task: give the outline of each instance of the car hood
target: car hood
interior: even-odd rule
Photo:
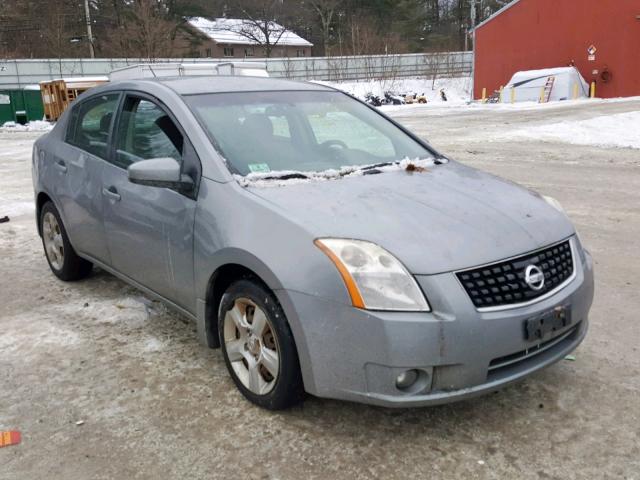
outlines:
[[[451,161],[422,172],[392,171],[379,174],[347,177],[337,180],[308,182],[276,187],[248,187],[249,191],[267,201],[283,215],[299,224],[317,237],[353,238],[374,242],[394,254],[413,274],[434,274],[467,268],[507,258],[551,244],[572,235],[575,230],[566,216],[552,207],[537,194],[513,183],[469,167]]]

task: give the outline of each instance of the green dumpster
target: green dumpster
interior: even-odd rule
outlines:
[[[44,116],[44,110],[41,93],[39,86],[33,87],[25,87],[23,91],[24,103],[24,108],[26,112],[28,121],[43,120]]]
[[[6,122],[11,121],[19,123],[24,123],[35,120],[42,120],[44,116],[44,110],[39,87],[33,86],[18,90],[0,90],[0,126]]]
[[[12,96],[11,91],[4,90],[0,90],[0,125],[1,125],[8,121],[15,121],[15,113],[12,102]]]

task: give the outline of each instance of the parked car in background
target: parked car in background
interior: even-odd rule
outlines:
[[[110,83],[85,93],[65,112],[53,130],[34,143],[33,172],[38,229],[51,270],[62,280],[78,280],[89,275],[94,264],[161,300],[196,322],[200,342],[209,347],[221,347],[231,378],[249,401],[274,410],[298,403],[305,394],[389,406],[418,406],[449,402],[492,391],[550,365],[574,350],[586,335],[593,292],[593,265],[573,226],[556,201],[449,159],[377,110],[341,92],[322,85],[264,78],[222,76],[131,80]]]

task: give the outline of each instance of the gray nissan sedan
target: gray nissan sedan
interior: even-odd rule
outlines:
[[[196,322],[199,340],[209,348],[221,347],[230,376],[245,397],[264,408],[281,409],[299,402],[306,394],[387,406],[419,406],[449,402],[492,391],[560,360],[585,338],[593,292],[593,264],[571,223],[557,201],[446,158],[431,146],[377,110],[344,93],[322,85],[266,78],[196,76],[119,81],[87,91],[68,109],[52,131],[34,143],[33,172],[38,228],[50,268],[59,279],[70,281],[87,277],[94,264],[166,303]]]

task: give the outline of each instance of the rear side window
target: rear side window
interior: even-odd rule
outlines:
[[[97,96],[84,101],[74,109],[67,134],[66,141],[92,154],[103,158],[107,157],[109,133],[112,119],[118,104],[119,95],[118,93]]]
[[[183,154],[184,138],[178,127],[162,108],[149,100],[133,97],[126,97],[118,127],[116,147],[116,163],[125,169],[131,164],[141,160],[157,158],[170,157],[181,163]]]

